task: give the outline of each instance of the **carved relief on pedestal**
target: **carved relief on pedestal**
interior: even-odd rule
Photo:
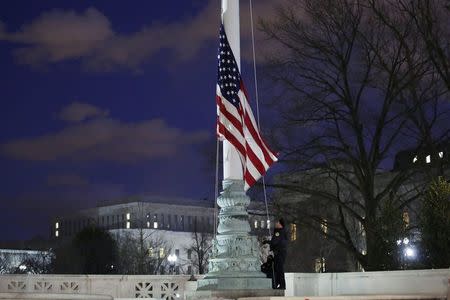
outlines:
[[[223,272],[227,273],[232,272],[239,272],[243,273],[256,272],[260,272],[260,262],[255,259],[249,258],[247,259],[226,259],[228,260],[220,259],[214,259],[210,260],[209,265],[209,271],[214,273],[219,272]]]
[[[224,190],[218,198],[217,203],[221,208],[226,210],[226,208],[231,207],[241,210],[245,212],[246,207],[250,204],[250,198],[245,194],[243,182],[238,180],[226,180],[223,182]]]
[[[247,219],[238,217],[230,216],[219,216],[219,218],[218,233],[235,232],[241,232],[245,233],[250,231],[250,227],[249,223]]]
[[[256,237],[251,236],[227,235],[217,236],[213,243],[212,258],[227,257],[247,257],[245,256],[254,257],[258,257],[258,243]]]

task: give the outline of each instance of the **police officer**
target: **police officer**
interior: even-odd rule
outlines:
[[[274,274],[273,289],[285,289],[286,287],[284,273],[284,265],[286,257],[288,239],[285,229],[285,223],[283,218],[280,218],[275,224],[274,232],[271,239],[269,243],[271,251],[273,251],[274,255]]]

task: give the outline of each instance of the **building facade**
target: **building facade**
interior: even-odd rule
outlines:
[[[71,239],[79,232],[89,226],[95,226],[110,232],[117,242],[122,242],[128,240],[140,241],[145,244],[149,257],[164,260],[163,266],[165,271],[159,271],[180,274],[193,274],[199,271],[197,256],[195,245],[198,239],[207,239],[209,244],[213,236],[218,211],[212,201],[149,196],[137,196],[113,202],[108,202],[93,208],[86,209],[53,218],[50,233],[53,240],[63,242]],[[259,203],[252,203],[249,213],[250,217],[249,221],[254,235],[268,236],[268,230],[273,223],[261,209]]]

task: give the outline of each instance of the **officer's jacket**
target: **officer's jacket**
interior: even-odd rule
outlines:
[[[285,254],[287,250],[287,243],[288,243],[286,231],[282,227],[281,229],[275,228],[274,231],[272,238],[270,242],[270,247],[272,251],[273,251],[275,255],[281,254]]]

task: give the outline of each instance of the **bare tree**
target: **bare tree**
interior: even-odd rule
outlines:
[[[0,274],[7,274],[11,272],[12,256],[10,253],[0,253]]]
[[[439,144],[448,135],[448,90],[443,89],[429,60],[421,47],[421,35],[411,26],[415,20],[408,14],[397,10],[382,1],[324,0],[291,1],[291,6],[279,7],[277,20],[273,22],[262,22],[262,29],[284,49],[271,59],[269,71],[273,91],[278,92],[272,104],[279,112],[274,136],[278,148],[283,154],[281,161],[286,165],[284,171],[272,185],[276,190],[279,198],[311,197],[321,205],[320,209],[306,210],[304,206],[295,208],[283,202],[279,208],[298,223],[309,227],[341,245],[367,270],[387,269],[395,267],[395,259],[388,253],[391,241],[384,236],[387,231],[398,232],[395,228],[388,229],[384,223],[387,202],[394,211],[400,211],[418,199],[426,187],[419,167],[400,169],[390,173],[385,172],[396,153],[406,148],[418,149]],[[330,230],[324,234],[320,226],[326,217]],[[401,219],[402,214],[392,214]],[[356,234],[358,227],[363,234]]]
[[[134,227],[131,232],[123,232],[119,231],[116,238],[119,244],[119,255],[120,259],[119,272],[126,274],[152,274],[165,273],[167,262],[167,258],[171,250],[169,243],[159,234],[157,230],[150,229],[149,217],[145,211],[142,203],[138,203],[138,207],[132,218],[132,223],[130,227]]]
[[[117,237],[119,248],[119,264],[117,267],[119,272],[123,274],[156,274],[165,273],[167,264],[167,257],[170,252],[170,248],[166,241],[160,237],[153,235],[151,239],[143,241],[139,233],[137,235],[130,232],[121,234]]]
[[[450,3],[445,0],[424,1],[418,0],[408,1],[403,0],[399,1],[392,1],[391,6],[397,6],[399,10],[407,13],[413,19],[415,27],[419,33],[423,43],[423,47],[428,57],[436,70],[438,74],[446,85],[448,90],[450,87],[450,28],[448,25],[448,20],[450,17]]]
[[[46,274],[51,273],[52,269],[51,267],[53,259],[55,258],[53,252],[49,251],[39,251],[34,254],[24,254],[21,261],[20,265],[26,266],[26,272],[33,274]]]
[[[200,228],[195,221],[194,228],[192,234],[192,243],[190,247],[186,248],[186,251],[190,252],[194,254],[191,259],[192,264],[196,267],[200,275],[206,273],[209,255],[212,245],[212,235],[203,228]]]

